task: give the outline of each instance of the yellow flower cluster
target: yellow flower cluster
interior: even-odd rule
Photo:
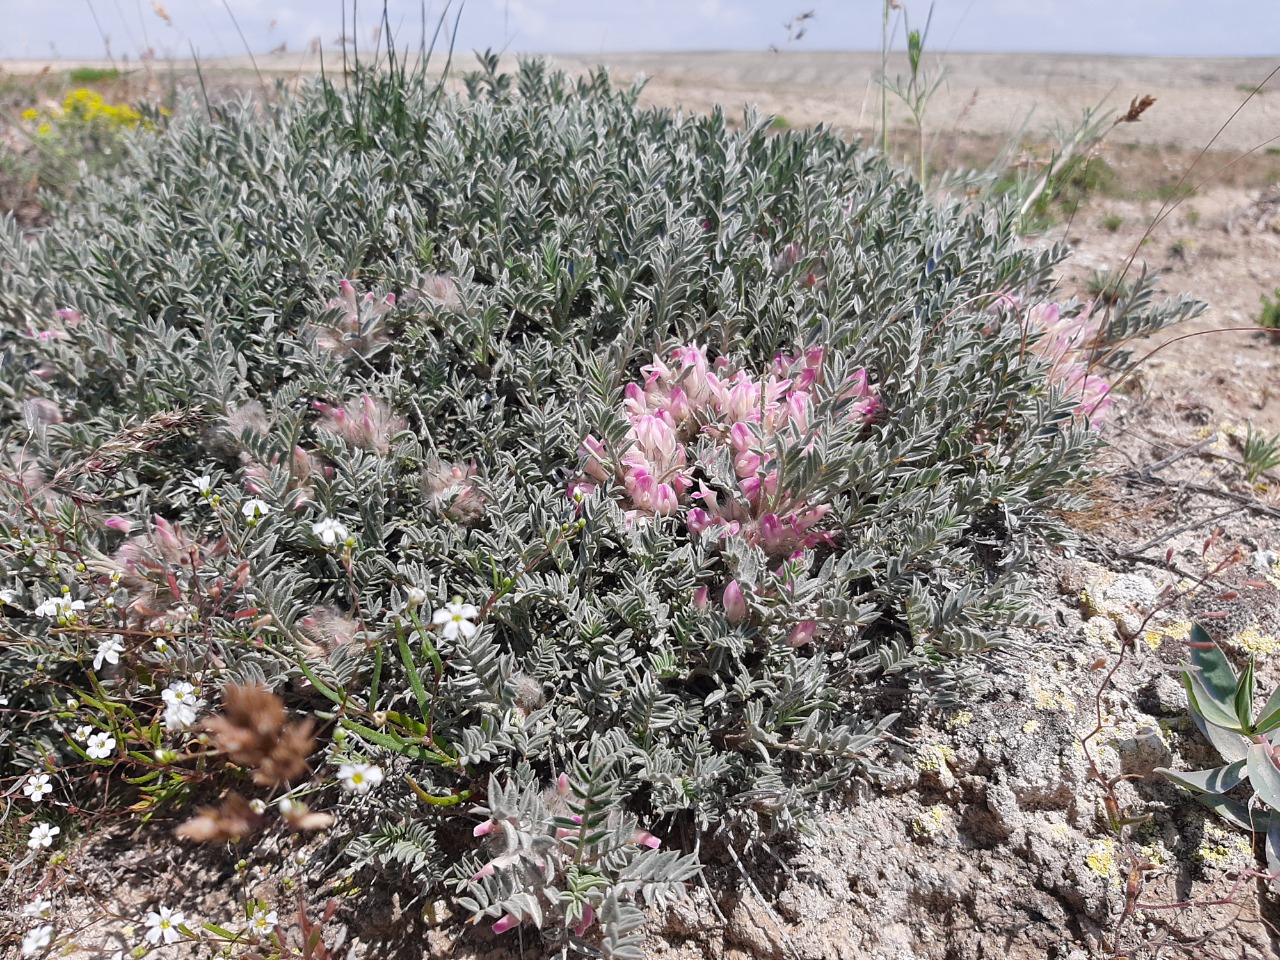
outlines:
[[[23,120],[29,122],[39,122],[36,132],[41,135],[51,132],[51,122],[69,122],[100,123],[110,128],[121,128],[134,129],[141,123],[145,123],[141,113],[128,104],[113,104],[106,101],[100,93],[82,88],[71,91],[64,99],[61,106],[45,115],[33,108],[25,109],[21,115]]]
[[[70,92],[63,101],[62,110],[64,115],[87,121],[102,120],[113,126],[135,127],[143,119],[139,112],[127,104],[109,104],[99,93],[82,88]]]

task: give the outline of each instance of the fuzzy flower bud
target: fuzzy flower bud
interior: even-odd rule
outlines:
[[[736,580],[732,580],[726,585],[723,596],[723,602],[727,618],[731,624],[738,624],[745,620],[748,612],[747,604],[740,585]]]

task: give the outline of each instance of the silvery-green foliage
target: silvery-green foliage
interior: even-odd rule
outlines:
[[[208,687],[255,678],[287,692],[295,706],[328,711],[342,734],[333,757],[367,757],[388,767],[380,806],[353,801],[339,829],[364,822],[357,862],[400,862],[421,882],[452,879],[479,911],[574,925],[590,903],[616,956],[634,936],[633,898],[661,901],[688,876],[689,861],[629,844],[627,825],[662,834],[677,822],[701,831],[735,808],[785,827],[821,793],[862,768],[905,693],[925,705],[953,702],[982,684],[982,655],[1036,618],[1020,574],[1035,538],[1055,530],[1051,510],[1071,506],[1098,438],[1072,421],[1073,400],[1050,389],[1022,325],[988,308],[998,296],[1043,297],[1061,251],[1020,245],[1013,211],[926,200],[916,183],[826,129],[770,134],[767,121],[639,107],[639,88],[615,89],[601,72],[573,80],[533,60],[501,79],[490,64],[462,99],[405,70],[357,74],[350,85],[322,82],[277,103],[189,104],[162,137],[143,139],[109,179],[88,179],[34,240],[8,224],[0,235],[5,588],[0,689],[30,719],[19,736],[5,723],[4,760],[23,770],[39,752],[67,750],[51,717],[66,688],[86,689],[95,638],[132,617],[123,669],[105,687],[151,706],[169,678],[201,675]],[[636,523],[607,488],[575,502],[567,496],[585,435],[622,443],[624,387],[673,343],[700,343],[744,369],[764,370],[775,354],[824,346],[832,384],[865,366],[884,410],[869,426],[848,427],[832,403],[812,449],[774,451],[795,488],[823,491],[835,543],[775,566],[750,543],[694,540],[672,517]],[[536,894],[532,875],[559,869],[556,816],[534,803],[564,772],[587,796],[601,836],[588,844],[601,878]],[[511,804],[513,868],[473,883],[456,864],[458,831],[435,825]],[[411,589],[425,591],[427,612],[457,596],[480,608],[478,631],[449,638],[412,623]],[[750,616],[739,624],[694,597],[732,572],[745,584]],[[158,554],[113,608],[103,605],[104,580],[124,550]],[[56,630],[32,611],[62,590],[88,604],[76,630]],[[322,544],[311,525],[329,517],[350,531],[349,545]],[[786,639],[799,621],[821,624],[816,640],[794,648]],[[147,652],[154,632],[169,637],[169,653]],[[180,529],[168,555],[159,519]],[[255,497],[270,509],[246,524]],[[732,467],[708,462],[709,483]],[[615,754],[602,770],[596,744]]]

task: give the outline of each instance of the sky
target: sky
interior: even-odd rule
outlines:
[[[883,0],[466,0],[458,30],[457,47],[464,50],[487,48],[546,53],[687,50],[863,50],[879,49]],[[113,56],[134,59],[149,48],[158,56],[225,56],[278,48],[301,52],[316,37],[326,49],[337,50],[345,29],[367,49],[381,13],[382,0],[355,0],[360,28],[351,29],[353,0],[0,0],[0,58],[103,57],[105,35]],[[992,51],[1190,56],[1258,56],[1280,58],[1280,0],[935,0],[928,47],[936,51]],[[418,46],[424,5],[433,24],[445,7],[444,0],[387,0],[389,18],[401,46]],[[784,23],[805,10],[815,11],[804,36],[790,42]],[[930,9],[925,0],[902,0],[912,26],[923,26]]]

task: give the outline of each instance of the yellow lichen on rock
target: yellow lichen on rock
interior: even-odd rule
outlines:
[[[1265,633],[1255,625],[1251,625],[1238,633],[1233,642],[1238,646],[1256,655],[1269,655],[1280,651],[1280,641],[1274,635]]]
[[[1119,883],[1119,873],[1116,855],[1115,841],[1108,839],[1095,840],[1089,852],[1085,857],[1085,863],[1090,871],[1114,884]]]
[[[949,817],[948,809],[942,804],[929,807],[919,816],[913,818],[911,826],[912,832],[919,837],[926,837],[933,836],[946,824]]]

